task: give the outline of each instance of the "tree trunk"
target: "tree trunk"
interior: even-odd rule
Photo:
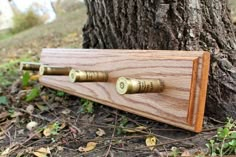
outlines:
[[[210,69],[208,91],[206,109],[206,114],[217,119],[224,119],[227,117],[232,117],[236,120],[236,39],[234,31],[234,27],[231,21],[230,12],[227,5],[227,1],[223,0],[135,0],[86,0],[86,4],[88,9],[88,20],[83,30],[84,41],[83,46],[85,48],[136,49],[148,49],[171,50],[208,50],[211,54],[211,65]]]

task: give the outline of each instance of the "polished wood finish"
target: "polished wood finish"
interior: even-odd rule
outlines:
[[[83,82],[71,83],[68,76],[41,76],[40,81],[43,85],[81,97],[85,98],[122,110],[126,111],[162,122],[166,123],[192,131],[199,132],[202,130],[202,126],[205,106],[206,92],[208,79],[208,73],[210,56],[208,52],[198,51],[177,51],[143,50],[135,50],[83,49],[43,49],[40,62],[43,64],[47,64],[53,66],[62,66],[69,67],[80,70],[101,71],[107,72],[109,77],[108,82]],[[151,93],[129,94],[122,95],[118,94],[115,87],[117,78],[122,76],[125,77],[145,79],[160,79],[164,81],[165,87],[164,91],[161,93]]]

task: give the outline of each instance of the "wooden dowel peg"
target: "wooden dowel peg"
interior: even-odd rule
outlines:
[[[26,70],[39,71],[39,69],[41,65],[41,63],[33,62],[21,62],[20,65],[20,70],[23,71],[21,70]]]
[[[119,77],[116,83],[116,89],[119,94],[127,94],[144,93],[159,93],[163,91],[164,89],[164,83],[162,80],[158,79],[137,79],[131,78]]]
[[[73,82],[107,82],[108,78],[108,74],[107,72],[99,71],[85,71],[72,69],[70,72],[69,77],[70,81]]]
[[[70,67],[63,67],[51,66],[41,65],[39,70],[39,74],[42,75],[69,75],[69,73],[71,69]]]

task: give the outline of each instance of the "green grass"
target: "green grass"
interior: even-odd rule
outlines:
[[[12,37],[14,35],[8,30],[4,30],[6,31],[1,31],[0,34],[0,40],[2,40],[7,39]]]
[[[37,26],[25,31],[19,33],[14,36],[14,38],[2,41],[0,41],[0,48],[4,46],[6,48],[17,46],[21,44],[22,43],[32,42],[34,40],[43,39],[41,38],[51,36],[60,38],[60,37],[72,32],[77,31],[81,32],[82,34],[82,28],[85,23],[86,19],[86,8],[84,7],[79,10],[65,14],[60,17],[54,22],[49,24]]]
[[[85,23],[87,18],[86,11],[86,7],[83,5],[77,10],[60,15],[55,21],[49,24],[39,25],[21,32],[13,35],[8,31],[4,31],[0,32],[0,85],[8,86],[20,76],[19,67],[19,62],[24,61],[38,61],[40,53],[43,48],[55,48],[59,47],[70,48],[82,48],[82,29]]]
[[[26,54],[21,56],[20,58],[12,60],[6,63],[1,64],[0,67],[0,86],[8,86],[12,84],[16,79],[20,77],[21,72],[19,70],[19,63],[23,61],[34,61],[35,59],[33,57],[26,53]]]

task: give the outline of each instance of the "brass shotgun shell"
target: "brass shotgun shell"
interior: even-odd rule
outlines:
[[[85,71],[72,69],[70,72],[69,77],[70,81],[73,82],[107,82],[108,78],[108,76],[107,72],[99,71]]]
[[[41,63],[33,62],[21,62],[20,65],[20,70],[22,71],[23,70],[27,70],[38,71],[41,65]]]
[[[41,65],[39,70],[39,74],[42,75],[68,75],[71,69],[70,67],[63,67],[51,66]]]
[[[143,93],[159,93],[163,91],[164,89],[164,83],[162,80],[158,79],[137,79],[121,77],[117,79],[116,85],[116,89],[119,94],[126,94]]]

